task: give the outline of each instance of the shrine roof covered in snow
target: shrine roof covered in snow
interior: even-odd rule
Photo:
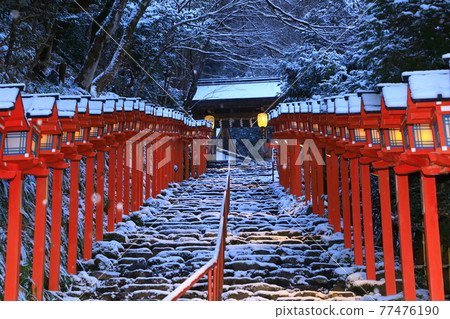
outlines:
[[[279,78],[236,78],[234,79],[223,79],[203,80],[199,81],[197,91],[193,99],[192,106],[192,110],[196,118],[203,118],[206,114],[211,114],[220,119],[235,118],[241,118],[246,119],[254,117],[259,113],[264,111],[273,104],[282,93],[281,82]]]

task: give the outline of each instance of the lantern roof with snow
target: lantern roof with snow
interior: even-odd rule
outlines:
[[[25,84],[0,84],[0,111],[8,111],[14,109],[16,102],[21,91],[25,90]]]
[[[116,105],[117,99],[115,98],[111,98],[107,97],[105,101],[103,106],[103,110],[105,114],[109,114],[114,113],[116,109]]]
[[[117,97],[116,106],[116,111],[120,112],[124,110],[124,106],[125,98],[121,97],[119,97],[118,99]]]
[[[106,99],[100,98],[93,98],[90,100],[89,107],[89,114],[92,115],[102,115],[104,106],[104,104],[106,101]]]
[[[371,91],[358,91],[358,94],[362,99],[363,106],[366,113],[377,113],[381,111],[381,94],[377,92]]]
[[[411,98],[414,103],[420,102],[437,101],[450,101],[450,70],[433,70],[429,71],[421,71],[403,72],[402,75],[403,80],[408,82]]]
[[[334,101],[335,107],[335,111],[336,115],[347,115],[349,112],[349,104],[346,100],[344,96],[337,96],[332,98]]]
[[[327,113],[330,114],[334,114],[335,112],[335,105],[334,101],[331,97],[327,97],[323,100],[326,105],[327,109]]]
[[[408,93],[408,83],[381,83],[377,85],[382,95],[384,101],[384,105],[385,105],[387,109],[407,109]]]
[[[47,118],[52,116],[54,110],[56,110],[55,105],[56,107],[56,102],[59,98],[59,94],[55,93],[56,94],[34,94],[30,95],[24,94],[22,97],[24,108],[25,113],[27,117],[36,118]]]
[[[77,106],[78,104],[81,100],[81,96],[60,96],[58,101],[57,99],[58,116],[62,118],[71,118],[75,116],[77,111]]]
[[[89,101],[91,98],[91,96],[89,95],[81,95],[81,99],[79,104],[78,105],[78,112],[83,114],[87,113],[89,106]]]
[[[300,103],[300,107],[301,113],[309,113],[309,107],[307,102],[305,101],[301,101]]]
[[[319,114],[320,112],[320,101],[316,100],[310,100],[311,110],[312,113],[315,114]]]
[[[346,94],[345,97],[347,99],[349,106],[349,114],[360,114],[361,112],[361,97],[354,93],[352,94]]]
[[[124,102],[124,111],[128,112],[133,111],[134,107],[134,102],[135,104],[136,100],[135,98],[126,98]]]

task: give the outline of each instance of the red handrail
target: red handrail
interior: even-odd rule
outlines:
[[[220,301],[222,298],[223,285],[224,267],[224,262],[227,231],[227,224],[230,200],[230,162],[228,168],[228,172],[226,182],[226,188],[223,197],[220,222],[218,232],[218,236],[213,256],[206,264],[199,269],[167,296],[162,300],[167,301],[174,301],[181,297],[184,293],[194,286],[203,276],[208,275],[208,301]]]

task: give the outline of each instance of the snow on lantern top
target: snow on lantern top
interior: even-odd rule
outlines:
[[[280,103],[280,112],[281,114],[285,114],[289,113],[289,108],[287,103]]]
[[[301,113],[308,113],[309,111],[309,107],[307,102],[306,101],[302,101],[301,103],[300,101],[300,105]]]
[[[319,114],[320,112],[320,101],[316,100],[312,100],[310,101],[312,113],[315,114]]]
[[[117,100],[113,98],[107,98],[105,102],[103,107],[104,113],[105,113],[109,114],[114,113],[115,109],[116,102]]]
[[[140,101],[139,104],[139,109],[141,112],[145,112],[145,106],[147,102],[144,100],[142,101]]]
[[[385,103],[386,108],[399,109],[403,109],[407,108],[408,92],[408,83],[381,83],[377,85],[381,92]]]
[[[0,111],[7,111],[12,110],[15,106],[15,104],[20,92],[25,89],[25,84],[0,84]]]
[[[78,96],[60,96],[60,100],[57,100],[58,116],[64,118],[71,118],[75,116],[78,101],[79,103],[82,97]]]
[[[349,112],[349,104],[343,96],[336,96],[338,97],[333,97],[335,106],[335,113],[341,115],[350,113]]]
[[[430,71],[422,71],[402,72],[402,78],[408,82],[411,94],[411,98],[413,102],[421,102],[441,100],[450,100],[450,70],[434,70]]]
[[[118,98],[116,102],[116,109],[119,113],[120,112],[124,109],[124,106],[125,98]]]
[[[146,104],[146,114],[149,115],[153,115],[154,113],[154,106],[151,104]]]
[[[105,99],[91,99],[89,106],[90,106],[89,111],[90,109],[90,115],[102,115],[103,110],[103,106],[105,102]]]
[[[327,101],[325,99],[321,99],[323,100],[320,100],[320,113],[326,114],[327,112]]]
[[[360,114],[361,112],[361,97],[356,94],[346,94],[345,96],[348,101],[349,107],[349,113],[352,114]]]
[[[131,111],[133,111],[134,107],[134,104],[136,100],[135,98],[126,98],[125,102],[124,103],[124,110],[128,112]]]
[[[82,95],[81,98],[80,102],[78,106],[78,109],[79,113],[86,113],[87,109],[88,109],[89,101],[91,98],[91,96],[89,95]]]
[[[59,98],[59,94],[44,94],[26,95],[22,95],[23,104],[25,113],[27,117],[41,118],[46,118],[52,116],[54,106],[56,102]]]
[[[382,112],[381,111],[381,94],[377,92],[369,91],[359,91],[358,94],[362,99],[364,107],[364,111],[368,113]]]
[[[335,104],[333,99],[329,97],[325,98],[324,99],[324,103],[325,103],[327,108],[327,112],[328,114],[332,114],[335,113]]]

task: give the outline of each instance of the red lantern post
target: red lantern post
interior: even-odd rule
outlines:
[[[77,249],[78,227],[78,215],[79,193],[79,163],[82,158],[82,156],[78,154],[78,148],[75,144],[75,134],[80,131],[80,127],[78,119],[78,104],[81,100],[81,98],[76,96],[61,96],[57,102],[58,106],[58,115],[62,130],[61,151],[64,155],[65,159],[70,160],[70,192],[69,215],[68,238],[68,250],[67,269],[69,274],[76,274]]]
[[[37,157],[40,137],[40,128],[30,124],[25,117],[21,93],[24,88],[23,84],[16,85],[0,85],[0,95],[1,99],[0,110],[0,117],[4,122],[2,141],[2,158],[3,166],[2,171],[9,171],[9,173],[3,172],[2,177],[10,180],[10,184],[9,193],[14,195],[9,197],[8,206],[7,246],[6,257],[6,264],[4,294],[4,301],[17,300],[19,291],[20,270],[22,231],[22,192],[24,172],[42,164]],[[44,208],[40,206],[40,211]]]
[[[440,237],[435,176],[450,172],[449,165],[440,166],[430,160],[430,155],[440,148],[442,151],[442,146],[439,133],[439,125],[437,118],[433,123],[433,114],[437,105],[441,111],[450,105],[450,91],[449,70],[438,70],[434,71],[426,71],[406,72],[402,74],[403,78],[408,81],[408,108],[407,115],[402,127],[407,139],[405,153],[401,154],[400,161],[406,164],[419,168],[421,172],[422,182],[423,213],[424,217],[426,255],[428,282],[431,301],[445,300],[444,292],[442,262],[440,244]],[[432,160],[434,155],[431,155]]]

